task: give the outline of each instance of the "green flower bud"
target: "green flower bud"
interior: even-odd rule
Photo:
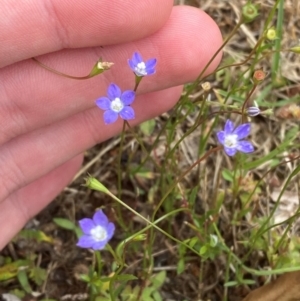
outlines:
[[[147,236],[146,234],[141,234],[134,236],[132,239],[132,241],[141,241],[146,240]]]
[[[242,14],[243,22],[247,23],[252,21],[253,20],[258,16],[258,12],[257,8],[254,4],[248,3],[242,8]]]
[[[267,30],[266,35],[267,39],[271,41],[272,41],[278,38],[277,36],[277,32],[275,28],[273,27],[271,27],[271,28]]]
[[[295,53],[300,54],[300,45],[296,46],[295,46],[289,49],[291,51]]]
[[[90,176],[84,179],[86,180],[85,186],[93,190],[102,191],[100,192],[108,193],[109,191],[104,185],[100,183],[97,179]]]

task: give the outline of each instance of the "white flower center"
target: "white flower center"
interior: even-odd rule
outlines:
[[[136,73],[140,76],[144,76],[147,75],[146,66],[144,62],[140,62],[140,64],[139,62],[135,68]]]
[[[97,226],[90,231],[90,233],[94,240],[98,242],[101,241],[105,240],[107,236],[107,232],[106,229],[101,226],[97,225],[99,226]]]
[[[225,140],[224,145],[229,148],[233,148],[237,146],[238,142],[238,136],[235,134],[230,134],[232,135],[227,135],[225,136]]]
[[[111,101],[111,106],[110,104],[111,110],[112,110],[118,113],[119,112],[123,109],[124,105],[120,98],[115,98],[115,99]]]

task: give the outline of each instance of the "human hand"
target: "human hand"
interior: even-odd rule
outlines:
[[[138,95],[133,105],[137,117],[129,124],[134,125],[169,110],[179,99],[183,84],[194,80],[221,44],[222,39],[217,25],[202,11],[189,7],[172,7],[174,0],[142,0],[138,1],[106,0],[67,1],[63,0],[41,1],[33,0],[22,3],[16,0],[2,2],[0,17],[0,83],[1,106],[0,113],[0,177],[1,181],[0,200],[0,251],[29,219],[45,207],[70,181],[82,163],[82,153],[97,143],[105,140],[120,132],[122,128],[122,120],[110,125],[104,125],[102,116],[103,112],[95,106],[95,100],[100,96],[106,95],[107,86],[112,82],[116,83],[123,89],[133,89],[134,77],[127,64],[127,59],[136,51],[140,52],[145,59],[157,57],[157,73],[153,76],[145,78],[141,83],[137,91]],[[110,70],[94,78],[82,82],[58,76],[43,69],[32,61],[30,57],[36,57],[47,65],[68,74],[85,75],[100,57],[115,64]],[[220,61],[220,54],[206,72],[211,73]]]

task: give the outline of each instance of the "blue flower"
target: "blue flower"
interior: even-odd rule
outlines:
[[[113,83],[109,85],[107,92],[107,97],[101,97],[96,100],[96,104],[100,109],[105,110],[104,115],[104,120],[105,124],[109,124],[114,122],[118,119],[118,113],[122,119],[126,120],[130,120],[135,118],[135,113],[132,107],[129,106],[134,102],[135,96],[135,92],[131,90],[127,90],[122,93],[120,88],[115,84]]]
[[[138,52],[135,52],[132,57],[132,59],[128,59],[128,63],[130,67],[136,75],[137,76],[142,77],[148,75],[154,74],[156,72],[155,68],[157,61],[155,58],[149,59],[148,61],[144,62],[141,56]]]
[[[111,222],[109,222],[107,216],[100,210],[94,214],[93,219],[85,218],[79,221],[80,228],[81,228],[84,234],[79,239],[77,246],[84,248],[91,248],[94,250],[102,250],[108,242],[112,237],[114,233],[115,229],[115,225]]]
[[[224,129],[224,131],[220,131],[217,133],[217,137],[219,141],[224,147],[225,152],[228,156],[232,156],[235,155],[237,151],[243,152],[245,153],[249,153],[254,151],[254,147],[253,146],[250,142],[243,140],[246,137],[250,134],[251,127],[251,123],[246,123],[241,125],[236,128],[234,128],[234,123],[229,120],[227,120]]]

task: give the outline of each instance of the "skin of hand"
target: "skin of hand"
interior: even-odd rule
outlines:
[[[1,2],[0,21],[0,154],[0,177],[1,181],[0,198],[0,251],[27,222],[27,221],[49,204],[70,181],[81,166],[84,150],[121,132],[122,126],[122,119],[111,125],[103,125],[103,112],[95,106],[95,101],[98,97],[106,95],[108,85],[112,82],[120,86],[122,90],[134,88],[134,76],[127,64],[127,59],[132,57],[133,52],[138,51],[145,60],[153,57],[157,58],[156,74],[143,79],[137,91],[137,96],[133,105],[136,117],[130,124],[135,125],[169,110],[178,100],[182,91],[182,84],[193,81],[223,42],[218,26],[208,15],[199,9],[185,6],[173,7],[173,0],[141,0],[137,1],[109,0],[88,0],[84,1],[54,0],[43,1],[30,0],[23,4],[16,0],[5,0]],[[35,57],[45,64],[61,72],[77,76],[83,76],[89,73],[92,67],[101,56],[104,61],[114,62],[114,66],[108,71],[92,79],[81,81],[61,77],[42,68],[32,61],[30,57]],[[220,53],[205,74],[211,73],[217,66],[221,58]]]

